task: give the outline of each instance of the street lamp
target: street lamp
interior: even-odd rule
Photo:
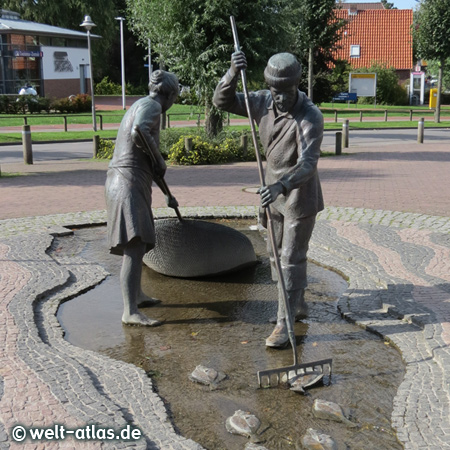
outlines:
[[[91,19],[90,15],[86,15],[83,22],[80,26],[86,29],[87,33],[88,47],[89,58],[90,74],[90,83],[92,102],[93,131],[97,131],[96,117],[95,112],[94,87],[93,80],[93,70],[92,61],[91,48],[90,35],[90,31],[95,25]]]
[[[120,21],[120,29],[121,51],[121,66],[122,88],[122,102],[123,110],[127,109],[126,108],[125,86],[125,70],[124,51],[124,47],[123,26],[123,21],[126,20],[122,17],[116,17],[115,19]]]

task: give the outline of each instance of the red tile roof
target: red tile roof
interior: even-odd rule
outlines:
[[[351,10],[355,9],[359,11],[364,10],[381,10],[385,9],[383,3],[379,2],[362,3],[350,2],[342,2],[344,3],[339,3],[336,5],[342,9],[351,9]]]
[[[413,19],[413,10],[371,10],[359,11],[355,14],[349,14],[347,9],[336,9],[336,16],[349,21],[345,27],[339,44],[342,48],[335,52],[335,58],[346,60],[355,68],[368,67],[374,62],[383,63],[398,70],[412,69],[413,63],[411,27]],[[360,45],[360,58],[350,57],[350,45]]]

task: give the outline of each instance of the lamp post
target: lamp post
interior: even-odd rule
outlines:
[[[90,31],[95,25],[91,19],[90,15],[86,15],[83,22],[80,26],[86,29],[87,33],[88,47],[89,58],[90,76],[90,83],[92,102],[93,131],[97,131],[96,117],[95,112],[94,85],[93,82],[93,70],[92,61],[91,48],[90,35]]]
[[[116,17],[115,19],[120,21],[120,30],[121,52],[121,68],[122,90],[122,105],[124,111],[126,108],[125,85],[125,71],[124,50],[124,46],[123,25],[123,21],[126,20],[122,17]]]

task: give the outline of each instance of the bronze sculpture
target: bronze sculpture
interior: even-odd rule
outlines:
[[[159,320],[151,319],[138,311],[138,307],[159,303],[159,301],[145,296],[141,288],[142,261],[145,253],[155,246],[155,234],[153,217],[151,208],[152,196],[152,181],[160,184],[166,169],[165,161],[159,151],[160,115],[172,106],[179,93],[178,81],[175,75],[160,69],[152,73],[149,85],[149,96],[141,99],[134,103],[124,116],[118,131],[114,154],[109,166],[105,188],[105,194],[107,206],[107,223],[108,243],[111,253],[123,255],[120,277],[124,307],[122,322],[129,325],[155,326],[161,324]],[[179,206],[174,196],[166,196],[167,205],[172,208]],[[136,126],[140,130],[148,145],[144,145],[136,131]],[[152,153],[152,158],[147,153],[150,149]]]
[[[271,205],[277,247],[280,257],[283,276],[290,308],[294,313],[297,320],[307,316],[307,306],[305,300],[305,289],[307,285],[306,258],[309,242],[314,227],[316,214],[324,208],[317,166],[323,134],[323,117],[319,110],[298,87],[301,75],[301,65],[294,56],[288,53],[279,53],[270,58],[263,75],[270,89],[250,93],[248,100],[253,117],[258,125],[261,142],[264,148],[267,160],[266,179],[267,185],[260,189],[261,203],[263,208]],[[231,66],[216,88],[214,96],[214,104],[219,108],[238,115],[247,116],[244,94],[235,92],[240,71],[246,69],[247,63],[243,52],[239,51],[232,54]],[[289,340],[284,309],[280,291],[276,324],[272,334],[265,340],[268,347],[284,347]],[[272,256],[272,275],[276,279]],[[263,225],[265,225],[264,209],[261,215]]]

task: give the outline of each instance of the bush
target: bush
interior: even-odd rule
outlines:
[[[72,96],[65,98],[60,99],[53,101],[51,107],[55,110],[63,114],[70,113],[77,113],[90,112],[92,107],[92,99],[89,95],[85,94],[77,94],[76,96]]]
[[[240,141],[241,133],[232,132],[230,133],[224,132],[212,139],[208,139],[207,135],[195,135],[181,136],[179,140],[172,146],[168,156],[169,161],[174,164],[187,165],[220,164],[241,161],[250,161],[255,160],[255,156],[249,141],[246,155]],[[185,138],[192,138],[192,151],[187,152],[185,148]]]
[[[30,113],[40,113],[44,111],[48,113],[50,112],[52,102],[51,99],[44,97],[34,97],[28,104],[28,109]]]
[[[90,112],[92,108],[92,99],[89,95],[85,94],[78,94],[75,96],[70,96],[69,99],[72,105],[72,111],[70,112],[77,113]]]
[[[97,154],[96,159],[111,159],[113,155],[115,146],[115,141],[113,140],[100,138],[99,141],[99,146]]]
[[[114,82],[110,80],[108,76],[105,76],[100,82],[95,85],[95,95],[122,95],[122,85]],[[148,86],[144,85],[135,86],[126,81],[125,90],[126,95],[148,95]]]
[[[256,159],[250,137],[248,139],[247,154],[244,154],[244,150],[241,144],[241,140],[242,132],[234,131],[224,131],[214,138],[208,138],[203,129],[196,130],[196,134],[186,135],[185,130],[167,129],[161,131],[160,138],[160,151],[164,158],[175,164],[186,165],[219,164],[241,161],[253,161]],[[115,141],[103,139],[99,139],[99,149],[97,155],[97,159],[111,159],[113,155],[115,145]],[[185,138],[190,137],[193,141],[193,150],[188,154],[185,149]],[[167,152],[163,149],[170,147]]]
[[[122,89],[120,84],[112,82],[109,78],[110,77],[106,76],[100,82],[95,85],[95,94],[98,95],[121,95],[122,93]]]
[[[26,114],[27,112],[34,113],[39,113],[43,110],[49,112],[50,110],[51,100],[45,97],[41,97],[30,95],[16,95],[18,96],[0,95],[0,113],[9,114]]]

